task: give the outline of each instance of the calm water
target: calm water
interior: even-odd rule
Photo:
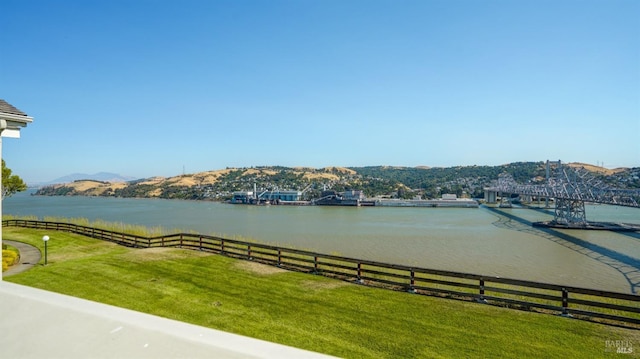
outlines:
[[[475,273],[624,292],[640,292],[640,233],[617,233],[605,231],[548,231],[532,228],[529,222],[552,219],[552,215],[542,210],[521,209],[459,208],[371,208],[304,206],[248,206],[196,201],[78,197],[43,197],[20,193],[4,200],[3,210],[5,214],[22,216],[83,218],[181,230],[189,230],[204,234],[215,234],[231,238],[239,236],[271,244],[291,246],[331,254],[432,268]],[[640,209],[595,205],[587,206],[588,220],[640,223]]]

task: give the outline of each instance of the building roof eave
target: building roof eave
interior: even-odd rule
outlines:
[[[0,120],[3,120],[7,122],[7,128],[13,128],[17,129],[18,128],[27,126],[29,123],[33,122],[33,118],[29,116],[25,115],[20,115],[9,113],[4,112],[0,112]]]

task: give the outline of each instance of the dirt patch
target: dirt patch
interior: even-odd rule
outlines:
[[[273,266],[250,261],[241,260],[237,262],[234,266],[235,268],[256,274],[263,275],[270,275],[287,272],[287,270]]]
[[[344,281],[338,280],[332,280],[330,281],[305,281],[301,283],[301,286],[307,289],[314,290],[333,289],[350,285],[350,283]]]
[[[147,248],[145,249],[136,249],[122,255],[123,259],[139,262],[167,260],[177,260],[187,258],[191,258],[195,256],[205,256],[210,255],[210,253],[197,251],[173,248]]]
[[[101,241],[97,241],[91,244],[87,244],[77,248],[62,251],[54,250],[49,250],[48,255],[49,261],[62,262],[69,260],[73,260],[90,257],[104,253],[104,251],[119,248],[120,246],[114,243]],[[44,256],[43,248],[39,248],[41,252],[42,256]]]

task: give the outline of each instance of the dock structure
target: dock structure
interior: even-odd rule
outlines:
[[[466,199],[446,200],[442,199],[420,200],[412,200],[390,199],[381,199],[376,201],[376,206],[393,207],[437,207],[460,208],[476,208],[479,206],[478,202],[472,199]]]
[[[290,190],[279,190],[265,191],[258,193],[254,188],[254,191],[241,191],[233,192],[233,196],[229,202],[233,204],[272,205],[299,205],[337,206],[370,207],[376,206],[383,207],[437,207],[460,208],[476,208],[479,206],[478,202],[472,199],[464,198],[459,198],[454,194],[443,194],[441,198],[424,200],[420,199],[398,199],[376,198],[367,198],[362,190],[349,190],[342,192],[331,190],[322,191],[320,198],[309,201],[305,201],[301,199],[304,191]]]
[[[292,190],[272,190],[270,191],[266,190],[259,194],[255,191],[241,191],[233,192],[230,203],[235,204],[306,204],[301,199],[302,195],[302,191]]]
[[[640,225],[633,223],[598,222],[592,221],[584,223],[569,224],[565,223],[559,223],[553,220],[551,221],[533,222],[531,226],[538,227],[565,229],[599,230],[604,230],[616,232],[640,232]]]
[[[375,206],[375,200],[368,200],[365,196],[363,191],[359,190],[349,190],[341,193],[331,190],[326,190],[321,193],[321,197],[312,201],[314,205],[329,206]]]
[[[321,198],[313,202],[317,205],[342,206],[368,206],[391,207],[439,207],[476,208],[479,206],[478,202],[472,199],[464,198],[459,198],[454,194],[445,194],[439,199],[431,199],[427,200],[417,199],[400,199],[378,198],[366,198],[361,191],[349,191],[342,193],[338,193],[334,191],[324,191]]]

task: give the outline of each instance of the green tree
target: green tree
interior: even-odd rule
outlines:
[[[6,166],[5,162],[3,159],[1,164],[2,168],[2,197],[3,199],[16,193],[27,189],[27,185],[25,183],[20,177],[16,175],[12,175],[12,170]]]

